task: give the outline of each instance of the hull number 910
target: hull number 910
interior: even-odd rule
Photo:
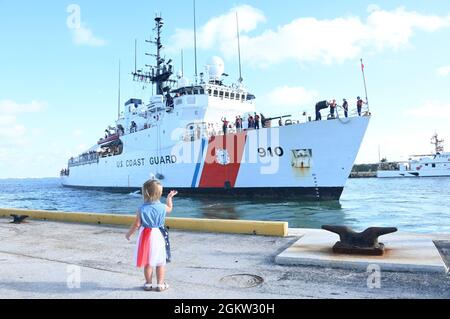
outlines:
[[[279,147],[271,148],[273,147],[263,148],[262,147],[258,149],[258,153],[260,157],[264,158],[265,157],[281,157],[284,155],[284,151],[283,148],[278,146]]]

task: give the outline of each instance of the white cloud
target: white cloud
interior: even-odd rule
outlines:
[[[26,133],[26,129],[23,125],[15,124],[14,125],[2,126],[0,126],[0,136],[1,138],[18,139],[24,137]]]
[[[16,122],[16,117],[11,115],[0,115],[0,127],[8,125],[10,125]]]
[[[223,51],[231,51],[235,54],[237,45],[236,40],[237,35],[236,16],[236,12],[238,13],[239,23],[239,30],[243,33],[255,30],[258,24],[266,21],[264,14],[259,10],[248,5],[241,5],[231,9],[228,13],[212,18],[204,25],[197,30],[197,47],[203,49],[207,49],[215,47],[219,47]],[[171,46],[168,49],[178,53],[178,48],[188,48],[192,47],[194,39],[194,34],[193,30],[187,29],[176,29],[175,33],[170,39]]]
[[[84,132],[82,130],[78,129],[77,129],[72,132],[72,136],[76,138],[79,137],[83,136],[84,134]]]
[[[319,19],[312,17],[301,17],[275,29],[266,29],[256,35],[247,34],[256,29],[260,23],[266,20],[262,12],[250,6],[241,6],[231,10],[227,14],[213,18],[200,28],[199,37],[199,47],[205,49],[218,48],[227,58],[236,54],[235,10],[242,11],[241,41],[243,58],[248,62],[260,66],[264,66],[290,60],[301,62],[320,62],[328,64],[358,58],[364,52],[379,51],[389,49],[397,49],[408,44],[416,31],[432,32],[442,28],[450,26],[450,15],[446,16],[426,15],[400,8],[390,11],[383,10],[375,6],[369,6],[367,18],[363,21],[360,17],[352,16],[329,19]],[[192,32],[188,30],[178,29],[171,41],[179,47],[192,47]]]
[[[33,101],[29,103],[18,103],[11,100],[0,100],[0,147],[9,147],[19,144],[23,144],[26,138],[27,132],[26,127],[18,122],[17,115],[27,113],[35,113],[43,110],[47,105],[47,103],[38,101]]]
[[[31,101],[33,102],[23,104],[17,103],[11,100],[0,100],[0,114],[18,114],[23,113],[38,112],[44,109],[47,105],[45,102],[35,101]]]
[[[419,107],[413,108],[405,112],[407,116],[408,115],[419,118],[435,119],[440,121],[445,120],[450,120],[450,103],[443,103],[435,101],[428,101],[424,105]]]
[[[283,107],[288,107],[309,106],[318,98],[319,94],[316,90],[308,90],[303,87],[294,87],[282,86],[284,87],[279,87],[270,92],[267,96],[267,102],[272,105],[283,105]]]
[[[85,45],[95,47],[99,47],[104,46],[108,43],[106,41],[100,38],[96,37],[93,33],[87,26],[82,24],[77,28],[75,28],[71,29],[72,34],[74,43],[77,45]]]
[[[443,66],[438,68],[436,71],[439,76],[445,77],[449,75],[450,75],[450,65],[446,65],[448,66]]]

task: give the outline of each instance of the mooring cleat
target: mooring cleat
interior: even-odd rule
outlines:
[[[396,232],[398,229],[394,227],[371,227],[360,233],[354,231],[348,227],[344,226],[333,226],[323,225],[322,229],[338,234],[340,237],[340,241],[335,244],[333,248],[333,253],[346,254],[365,255],[380,256],[384,255],[385,249],[384,244],[378,242],[378,237],[388,234]]]
[[[23,223],[25,219],[29,217],[30,216],[24,215],[11,215],[9,216],[13,217],[13,221],[11,223],[15,224],[19,224]]]

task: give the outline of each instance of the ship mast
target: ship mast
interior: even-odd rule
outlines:
[[[439,139],[438,136],[437,132],[435,135],[433,135],[431,142],[431,144],[435,146],[435,153],[438,154],[443,153],[444,151],[443,143],[444,141],[443,139]]]
[[[151,83],[156,86],[156,95],[162,95],[169,89],[165,87],[165,82],[175,82],[170,80],[170,78],[173,73],[173,66],[171,65],[172,59],[166,62],[164,58],[162,58],[161,53],[163,47],[161,39],[162,29],[164,25],[163,19],[159,15],[155,19],[155,26],[154,31],[156,31],[156,37],[154,41],[146,40],[146,42],[156,45],[156,54],[152,54],[146,53],[146,55],[156,57],[156,66],[146,65],[151,68],[149,72],[142,72],[142,70],[138,70],[132,73],[134,81],[140,82]]]

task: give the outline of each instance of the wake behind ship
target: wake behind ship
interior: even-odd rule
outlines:
[[[84,153],[69,160],[68,167],[61,172],[61,181],[63,186],[130,191],[139,189],[146,180],[153,178],[161,180],[166,189],[176,189],[182,194],[193,194],[322,200],[339,200],[358,152],[370,119],[370,113],[347,118],[334,117],[321,121],[313,121],[306,116],[303,121],[293,119],[290,115],[285,116],[279,115],[269,118],[256,112],[256,98],[242,84],[242,79],[230,86],[224,84],[224,65],[220,58],[215,57],[200,76],[198,83],[191,84],[179,73],[174,80],[172,63],[161,57],[162,44],[161,40],[162,18],[156,17],[155,22],[156,65],[147,72],[137,71],[133,73],[133,80],[151,84],[157,90],[148,103],[138,98],[129,99],[115,124],[107,129],[105,137]],[[283,105],[273,111],[282,112]]]

